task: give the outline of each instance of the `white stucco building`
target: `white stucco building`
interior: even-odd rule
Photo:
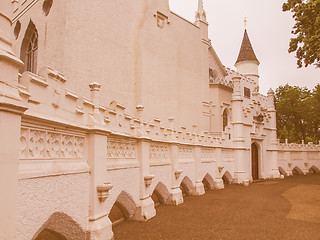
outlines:
[[[222,189],[225,183],[248,184],[256,179],[276,178],[296,171],[303,174],[311,170],[318,173],[320,166],[320,147],[316,145],[279,144],[276,135],[276,114],[274,106],[274,94],[271,89],[266,96],[259,93],[259,63],[245,29],[242,45],[235,64],[236,71],[224,66],[217,55],[208,36],[208,25],[202,1],[198,1],[195,23],[189,22],[170,10],[168,0],[110,0],[106,1],[62,0],[0,0],[0,11],[0,148],[1,226],[0,239],[38,240],[47,239],[113,239],[112,222],[117,221],[115,212],[117,208],[125,218],[144,221],[156,216],[154,202],[177,205],[183,203],[182,193],[200,195],[205,193],[205,187]]]

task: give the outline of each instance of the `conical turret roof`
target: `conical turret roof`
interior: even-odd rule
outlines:
[[[238,62],[249,61],[256,61],[259,65],[260,63],[257,58],[255,54],[248,36],[246,28],[245,30],[244,35],[242,43],[239,54],[238,58],[235,64],[240,63]]]

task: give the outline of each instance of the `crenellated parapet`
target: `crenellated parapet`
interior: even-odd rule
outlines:
[[[295,172],[305,174],[311,171],[318,172],[320,167],[320,145],[310,142],[305,145],[303,141],[302,144],[293,143],[289,143],[286,139],[286,143],[278,143],[278,161],[280,172],[283,171],[282,174],[291,175]]]
[[[228,80],[224,78],[219,78],[213,79],[215,78],[209,78],[209,84],[212,85],[219,85],[224,86],[231,89],[231,90],[233,89],[233,85],[232,81]]]
[[[76,92],[71,89],[66,88],[65,84],[67,80],[63,74],[49,67],[40,70],[38,75],[30,72],[25,72],[20,76],[18,89],[23,102],[28,108],[24,115],[24,118],[43,118],[48,121],[57,122],[87,130],[93,127],[98,127],[101,131],[105,131],[112,134],[135,138],[146,137],[156,141],[160,141],[169,142],[174,141],[183,144],[199,144],[214,147],[219,146],[227,139],[210,136],[208,132],[202,132],[196,128],[188,129],[183,126],[176,126],[173,118],[163,121],[155,116],[153,119],[143,119],[143,107],[142,105],[138,115],[127,112],[125,106],[113,100],[110,104],[104,104],[100,102],[98,93],[101,87],[99,83],[93,83],[88,86],[88,91],[91,91],[91,98],[82,97]]]
[[[320,144],[315,144],[312,142],[307,143],[309,144],[304,144],[304,142],[300,144],[294,143],[288,143],[287,141],[284,143],[279,143],[279,151],[320,151]]]

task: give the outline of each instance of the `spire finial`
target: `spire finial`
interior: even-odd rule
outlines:
[[[246,30],[247,28],[247,17],[244,18],[244,24]]]
[[[206,22],[206,14],[203,7],[203,0],[198,0],[198,9],[196,13],[196,21],[202,20],[200,21]]]
[[[203,0],[198,0],[198,12],[203,12]]]

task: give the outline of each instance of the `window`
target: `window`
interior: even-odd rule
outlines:
[[[209,78],[211,78],[216,79],[217,77],[217,71],[210,68],[209,69]]]
[[[20,56],[21,60],[25,63],[23,70],[21,72],[28,71],[35,73],[37,72],[37,65],[38,45],[38,33],[34,25],[31,20],[27,29],[25,36],[22,43]]]
[[[228,116],[227,109],[225,109],[223,113],[223,131],[225,131],[226,126],[227,128],[228,122]]]
[[[32,72],[36,73],[37,61],[38,41],[38,35],[36,30],[35,30],[32,35],[27,49],[26,56],[26,70]]]
[[[248,98],[252,97],[251,96],[251,92],[249,88],[244,87],[244,96]]]

